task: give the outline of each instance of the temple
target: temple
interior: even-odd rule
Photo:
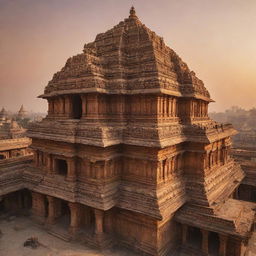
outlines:
[[[242,200],[252,202],[256,202],[256,131],[253,129],[244,129],[239,131],[239,134],[235,136],[234,140],[234,144],[232,150],[232,155],[236,161],[240,164],[245,174],[245,178],[244,178],[239,186],[236,191],[236,198]]]
[[[26,109],[25,111],[23,104],[18,112],[17,118],[20,119],[24,119],[26,117],[27,113]]]
[[[0,112],[0,124],[1,126],[3,122],[4,123],[6,121],[7,117],[7,112],[4,107],[3,107],[1,111]]]
[[[53,76],[40,97],[48,101],[48,115],[41,121],[30,125],[28,134],[32,141],[31,147],[34,153],[34,160],[22,173],[23,188],[31,192],[31,211],[33,219],[43,226],[51,233],[67,240],[75,240],[101,248],[109,247],[116,244],[127,247],[144,255],[158,256],[171,255],[204,255],[241,256],[245,254],[253,229],[256,203],[236,199],[235,193],[244,176],[244,172],[231,156],[231,136],[237,133],[230,124],[219,124],[208,117],[208,105],[212,100],[202,81],[188,67],[174,51],[165,44],[164,40],[144,25],[136,16],[135,9],[131,8],[129,17],[106,32],[97,35],[95,41],[84,45],[83,52],[68,59],[64,67]],[[19,187],[13,186],[13,191],[18,191]]]
[[[4,113],[2,120],[2,123],[0,120],[0,212],[7,211],[15,213],[23,208],[27,213],[31,205],[31,193],[24,188],[23,172],[32,161],[33,155],[30,148],[31,140],[25,134],[26,130],[17,123],[16,121],[8,119],[6,112],[2,110],[1,113]]]

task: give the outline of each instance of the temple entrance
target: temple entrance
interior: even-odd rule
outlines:
[[[199,228],[193,227],[189,227],[188,230],[188,240],[187,240],[190,246],[197,249],[201,249],[202,245],[202,234]]]
[[[81,225],[82,229],[86,230],[90,230],[90,231],[94,232],[95,226],[95,217],[93,209],[90,207],[89,206],[81,205]]]
[[[43,217],[47,218],[48,217],[49,207],[49,203],[46,196],[45,195],[44,200],[45,214],[45,216]]]
[[[63,200],[61,202],[61,216],[60,218],[61,222],[63,225],[64,226],[68,229],[68,228],[70,224],[70,210],[68,204],[68,202]]]
[[[80,95],[73,95],[72,100],[72,117],[75,119],[81,119],[82,115],[82,101]]]
[[[29,190],[25,189],[22,190],[10,193],[1,197],[0,204],[0,208],[1,212],[8,212],[12,214],[28,214],[32,206],[32,200],[31,193]]]
[[[219,235],[217,233],[213,232],[209,232],[208,245],[210,255],[218,256],[219,254],[219,250],[220,244]]]
[[[21,203],[22,209],[25,209],[30,210],[32,207],[32,198],[31,193],[28,189],[24,189],[20,191],[21,193]]]

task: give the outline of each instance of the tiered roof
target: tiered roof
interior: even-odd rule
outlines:
[[[44,93],[41,97],[49,97],[60,94],[72,93],[91,92],[96,91],[111,94],[122,94],[151,93],[160,92],[177,96],[192,97],[200,98],[207,101],[211,101],[209,93],[203,83],[179,56],[172,49],[165,45],[163,38],[158,36],[141,22],[136,15],[134,8],[132,8],[129,17],[106,32],[97,35],[95,41],[84,45],[83,53],[79,54],[68,59],[64,67],[58,72],[54,74],[53,78],[45,89]]]

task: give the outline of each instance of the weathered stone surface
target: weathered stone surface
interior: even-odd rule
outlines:
[[[64,230],[74,239],[81,228],[87,243],[101,247],[116,242],[148,255],[164,255],[175,252],[182,245],[182,249],[187,247],[194,232],[199,232],[198,237],[203,236],[199,250],[206,255],[212,235],[219,241],[219,255],[239,256],[250,236],[254,220],[254,204],[236,200],[230,198],[244,176],[243,172],[230,156],[231,144],[230,137],[236,133],[232,126],[220,124],[210,119],[208,115],[208,104],[212,101],[204,85],[173,50],[164,44],[162,39],[140,22],[132,7],[129,17],[110,30],[97,36],[94,42],[84,45],[84,52],[68,59],[61,71],[57,72],[46,87],[42,97],[48,100],[48,115],[42,121],[31,125],[27,133],[31,136],[34,155],[33,163],[19,174],[22,185],[32,191],[32,211],[39,223],[44,223],[51,231],[56,233],[62,219],[69,226]]]

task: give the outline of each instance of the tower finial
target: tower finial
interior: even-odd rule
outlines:
[[[132,6],[130,10],[130,16],[128,17],[132,18],[136,18],[137,16],[136,17],[136,12],[134,6]]]

